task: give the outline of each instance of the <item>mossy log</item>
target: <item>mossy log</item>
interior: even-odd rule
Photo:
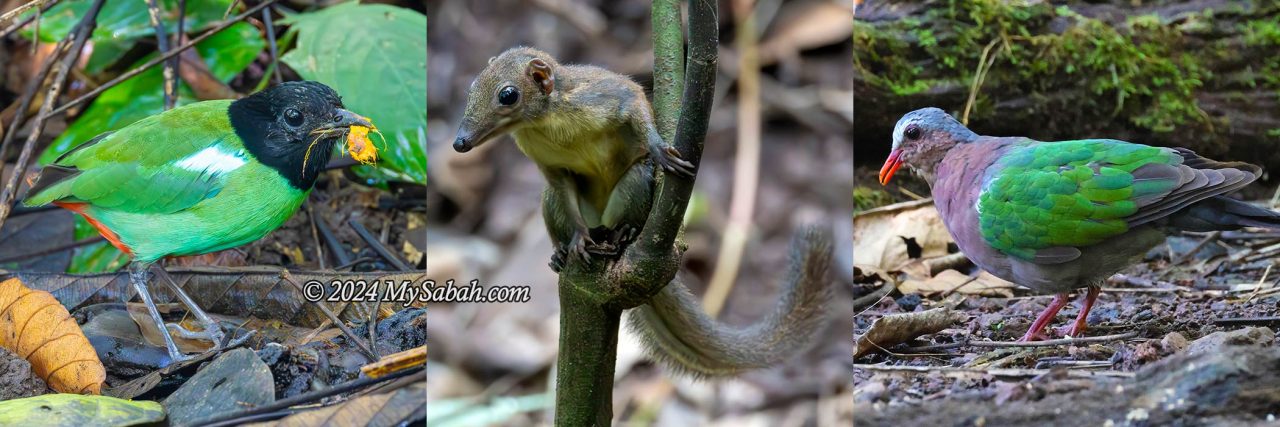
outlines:
[[[962,116],[972,92],[974,101],[968,115],[970,128],[987,135],[1023,135],[1043,140],[1107,137],[1155,145],[1188,147],[1208,156],[1246,160],[1263,164],[1270,170],[1280,170],[1280,1],[1195,0],[1072,2],[1062,6],[1040,1],[969,0],[906,0],[866,2],[855,17],[855,111],[857,156],[880,160],[887,153],[893,126],[904,112],[933,105]],[[975,75],[981,79],[975,91]]]

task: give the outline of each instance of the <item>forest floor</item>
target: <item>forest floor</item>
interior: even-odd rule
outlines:
[[[1277,332],[1280,321],[1280,269],[1273,268],[1280,245],[1280,234],[1255,230],[1234,232],[1176,235],[1149,252],[1143,261],[1108,280],[1088,317],[1088,329],[1082,336],[1067,340],[1054,328],[1071,324],[1080,309],[1078,292],[1050,325],[1048,341],[1029,344],[1015,343],[1054,296],[1037,294],[978,272],[963,258],[942,256],[923,261],[925,265],[948,264],[921,272],[909,259],[901,269],[861,266],[855,274],[862,298],[854,326],[862,353],[854,358],[855,414],[861,425],[925,425],[929,423],[987,425],[1242,425],[1272,423],[1280,413],[1280,389],[1275,387],[1280,355]],[[896,218],[915,218],[934,209],[931,204],[919,204],[892,216]],[[922,280],[910,277],[952,268],[963,275],[936,274]],[[889,331],[894,339],[877,338],[874,345],[866,338]],[[934,221],[914,221],[917,228],[938,227]],[[864,247],[861,239],[855,251],[884,249]]]

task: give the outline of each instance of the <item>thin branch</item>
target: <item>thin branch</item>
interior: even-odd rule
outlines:
[[[274,71],[273,73],[276,84],[282,83],[283,79],[278,64],[278,46],[271,14],[271,9],[263,9],[262,13],[263,17],[263,21],[269,44],[269,51],[271,59],[271,67]]]
[[[71,47],[62,61],[57,74],[51,84],[39,113],[34,124],[33,129],[21,151],[14,170],[0,195],[0,228],[2,226],[12,208],[18,185],[27,168],[34,150],[35,143],[41,136],[44,126],[51,115],[50,110],[59,97],[66,82],[67,77],[82,53],[86,43],[96,26],[96,20],[105,0],[96,0],[86,14],[67,37],[75,39]]]
[[[395,267],[398,271],[409,271],[412,269],[402,260],[401,260],[390,251],[355,218],[351,218],[347,222],[353,230],[376,252]]]
[[[30,108],[35,96],[43,86],[45,81],[60,57],[66,53],[71,44],[65,39],[57,44],[49,57],[28,85],[20,99],[18,107],[8,129],[0,143],[0,159],[7,159],[10,142],[22,127],[26,118],[26,113]],[[4,162],[0,162],[0,176],[3,176]]]
[[[128,79],[136,76],[150,68],[179,54],[189,48],[236,23],[244,20],[279,0],[268,0],[229,20],[222,23],[201,35],[190,40],[186,43],[156,58],[151,59],[142,65],[120,75],[99,87],[73,100],[50,112],[50,117],[55,116],[86,102],[96,96]]]
[[[55,2],[57,0],[33,0],[31,2],[21,5],[14,9],[1,15],[0,16],[0,25],[4,24],[25,12],[35,7],[42,7],[42,11],[44,5],[51,2]]]
[[[369,357],[371,361],[375,361],[379,359],[377,355],[367,343],[357,335],[334,313],[320,301],[312,301],[330,320],[334,325],[338,326],[345,336],[358,346],[365,355]],[[282,270],[279,276],[295,287],[299,292],[306,293],[302,285],[297,282],[287,270]]]
[[[679,0],[654,0],[652,7],[652,17],[654,53],[654,73],[653,102],[656,126],[661,137],[666,141],[672,141],[675,134],[684,82],[684,43],[681,22],[681,9]]]
[[[932,373],[953,377],[958,376],[962,377],[969,376],[989,376],[1001,378],[1028,378],[1043,375],[1052,371],[1052,369],[1021,369],[1007,368],[985,369],[954,367],[924,366],[853,364],[855,370],[860,369],[879,372],[916,373]],[[1067,370],[1067,375],[1080,378],[1096,378],[1100,377],[1115,378],[1131,378],[1135,376],[1134,372],[1112,371],[1099,371]]]
[[[349,266],[352,262],[351,256],[338,239],[325,219],[313,217],[313,220],[321,236],[330,250],[329,252],[334,256],[335,260],[340,267],[336,267],[335,270],[341,269],[341,266]]]
[[[163,76],[164,110],[172,109],[176,105],[177,77],[175,64],[179,60],[175,57],[165,62],[163,69]],[[169,51],[170,43],[160,16],[162,12],[158,4],[157,0],[146,0],[150,22],[154,28],[155,36],[159,52],[163,54]]]
[[[1126,340],[1138,336],[1138,331],[1131,331],[1126,333],[1101,336],[1057,339],[1029,342],[969,341],[948,344],[914,347],[907,348],[904,352],[916,353],[966,347],[987,348],[1024,348],[1047,347],[1082,344],[1087,343],[1097,343]]]
[[[426,381],[425,366],[397,372],[386,376],[375,378],[362,378],[320,390],[313,391],[277,401],[241,412],[232,413],[219,416],[200,422],[206,426],[228,426],[239,425],[248,421],[248,417],[261,414],[273,413],[285,408],[312,402],[316,402],[328,397],[409,376],[420,374],[422,381]]]
[[[39,12],[27,17],[0,31],[0,39],[3,39],[34,21],[44,12],[58,3],[61,0],[48,0],[40,7]]]
[[[676,133],[673,144],[683,159],[697,166],[700,162],[708,126],[714,93],[719,39],[718,28],[717,3],[709,1],[691,1],[689,7],[689,46],[684,93]],[[695,180],[666,175],[663,179],[649,217],[644,225],[642,234],[627,251],[625,257],[626,261],[634,265],[646,264],[644,260],[663,259],[672,249],[688,205]]]

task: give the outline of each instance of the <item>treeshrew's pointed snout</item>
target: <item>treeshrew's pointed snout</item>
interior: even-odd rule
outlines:
[[[894,174],[902,166],[901,153],[902,155],[901,149],[893,149],[890,154],[879,173],[879,181],[881,185],[886,185]]]

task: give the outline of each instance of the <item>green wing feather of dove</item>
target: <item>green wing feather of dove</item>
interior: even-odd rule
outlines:
[[[1012,148],[993,167],[994,175],[989,178],[979,197],[978,208],[981,234],[988,244],[1007,254],[1026,260],[1052,256],[1054,248],[1068,249],[1066,256],[1073,258],[1080,253],[1069,248],[1087,246],[1127,232],[1130,226],[1126,219],[1138,212],[1144,204],[1168,194],[1181,184],[1177,174],[1134,175],[1136,170],[1150,164],[1177,167],[1184,159],[1173,150],[1105,139],[1095,139],[1019,145]]]

